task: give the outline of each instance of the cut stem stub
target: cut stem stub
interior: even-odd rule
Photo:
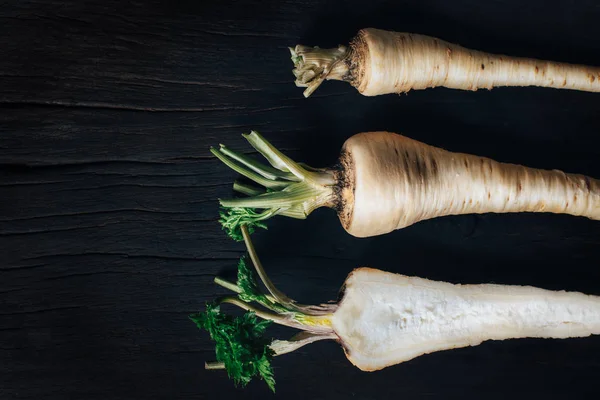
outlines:
[[[293,48],[289,48],[294,66],[293,73],[296,78],[295,83],[297,87],[307,87],[303,93],[304,97],[309,97],[319,86],[325,79],[330,80],[345,80],[348,74],[349,70],[346,60],[348,53],[348,47],[340,45],[339,47],[330,49],[322,49],[317,46],[313,47],[298,45]]]

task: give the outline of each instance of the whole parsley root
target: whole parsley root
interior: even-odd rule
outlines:
[[[206,369],[225,369],[234,382],[245,386],[254,377],[261,377],[274,392],[275,382],[271,363],[274,357],[290,352],[315,341],[328,339],[337,341],[342,347],[349,361],[363,371],[375,371],[407,361],[419,356],[440,351],[476,345],[488,340],[501,340],[521,338],[547,338],[564,339],[600,334],[600,297],[575,292],[553,291],[533,287],[490,284],[461,285],[390,273],[370,268],[358,268],[352,271],[342,285],[340,301],[335,304],[324,304],[317,306],[300,305],[277,290],[267,276],[252,245],[247,227],[243,225],[240,229],[247,246],[250,257],[267,291],[261,290],[254,274],[243,261],[239,263],[237,284],[216,277],[215,282],[233,291],[235,295],[218,299],[207,307],[205,312],[191,315],[191,319],[215,341],[217,362],[206,363]],[[296,328],[303,331],[290,340],[274,340],[264,337],[270,322]],[[249,311],[242,316],[235,318],[222,313],[223,303],[231,303]]]
[[[223,210],[220,221],[226,231],[236,240],[241,240],[240,226],[245,225],[251,230],[257,227],[265,227],[265,220],[277,215],[303,219],[320,206],[335,209],[346,232],[357,237],[376,236],[409,226],[423,220],[450,215],[496,213],[543,212],[581,216],[596,220],[600,220],[600,181],[586,176],[554,170],[544,170],[498,162],[484,157],[446,151],[397,134],[386,132],[364,132],[350,137],[343,145],[337,166],[329,169],[317,169],[296,162],[287,157],[256,132],[243,136],[270,162],[268,166],[223,146],[210,150],[225,164],[262,187],[239,183],[234,184],[233,189],[249,197],[220,200]]]
[[[349,46],[327,49],[298,45],[290,49],[295,67],[293,71],[297,86],[305,87],[304,96],[308,98],[325,79],[347,81],[363,95],[372,96],[438,87],[466,90],[490,89],[503,86],[533,86],[594,92],[600,92],[600,67],[594,67],[487,53],[470,49],[432,37],[410,33],[386,31],[372,28],[360,30]]]

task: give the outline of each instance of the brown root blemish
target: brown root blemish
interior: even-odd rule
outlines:
[[[409,171],[410,174],[411,169],[410,167],[408,158],[407,153],[405,153],[405,157],[402,158],[403,164],[405,171]]]
[[[348,230],[352,222],[354,207],[355,185],[356,173],[353,159],[350,153],[344,149],[342,149],[339,160],[339,168],[336,172],[336,184],[334,190],[334,199],[335,209],[342,225],[344,229]]]
[[[535,74],[538,74],[539,72],[539,68],[536,64],[535,69]]]
[[[419,158],[415,160],[415,167],[417,176],[421,178],[425,178],[424,173],[425,175],[425,172],[421,164],[421,159]]]
[[[485,66],[482,62],[481,66],[481,70],[485,70]]]
[[[590,83],[593,83],[595,80],[596,79],[594,75],[590,75],[589,77],[590,79]]]
[[[585,176],[584,177],[585,187],[588,192],[591,192],[591,182],[589,177]]]
[[[345,58],[347,59],[342,60],[346,67],[346,71],[347,71],[342,77],[342,81],[352,83],[354,79],[353,77],[354,75],[353,66],[350,57]]]

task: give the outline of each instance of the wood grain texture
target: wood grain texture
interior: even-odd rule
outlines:
[[[328,47],[344,42],[366,26],[434,35],[482,50],[600,66],[600,5],[590,0],[563,3],[535,0],[386,2],[271,0],[197,2],[91,0],[87,1],[4,1],[0,12],[0,399],[221,399],[271,397],[265,385],[257,380],[241,391],[223,373],[203,371],[203,362],[214,358],[213,344],[186,317],[223,291],[211,282],[216,273],[231,276],[244,246],[227,239],[217,223],[217,198],[230,196],[234,175],[211,156],[207,148],[222,143],[248,152],[240,134],[255,128],[293,157],[320,167],[334,163],[345,138],[364,130],[390,130],[454,151],[470,152],[504,161],[600,176],[600,95],[535,88],[509,88],[471,93],[438,88],[402,96],[362,97],[350,85],[329,81],[307,100],[294,85],[287,47],[298,43]],[[490,215],[439,218],[381,237],[360,240],[346,235],[333,212],[319,209],[307,221],[273,219],[268,230],[255,235],[256,246],[274,282],[289,295],[305,303],[333,300],[346,275],[353,267],[366,266],[453,282],[522,284],[600,294],[600,225],[584,219],[553,215]],[[350,364],[337,344],[320,342],[274,361],[278,397],[289,399],[458,398],[587,398],[597,393],[599,337],[561,341],[515,340],[430,355],[375,373],[363,373]],[[284,338],[293,332],[276,328],[273,335]]]

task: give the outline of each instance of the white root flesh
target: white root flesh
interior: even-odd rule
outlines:
[[[478,345],[484,341],[523,338],[553,338],[558,339],[584,337],[600,333],[600,297],[575,292],[553,291],[527,286],[509,286],[489,284],[460,285],[395,274],[369,268],[360,268],[353,271],[346,281],[344,295],[338,309],[333,315],[332,325],[342,344],[349,360],[363,371],[374,371],[410,360],[421,355],[444,350]]]
[[[342,190],[343,206],[338,214],[345,229],[355,237],[366,237],[379,235],[403,228],[423,220],[450,215],[493,213],[539,212],[566,214],[600,220],[600,181],[582,175],[565,173],[557,170],[541,170],[518,165],[497,162],[488,158],[451,152],[416,141],[401,135],[385,132],[368,132],[354,135],[345,142],[343,149],[342,163],[345,167],[347,186]]]

